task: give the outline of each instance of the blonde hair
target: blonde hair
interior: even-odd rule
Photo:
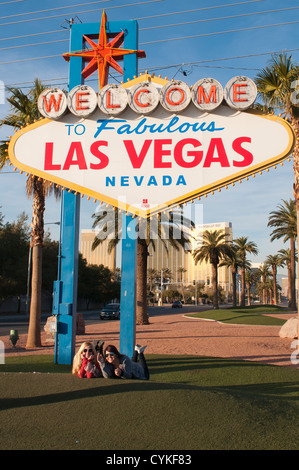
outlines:
[[[74,357],[73,362],[72,370],[72,374],[76,375],[79,371],[81,367],[82,363],[82,358],[81,356],[84,349],[87,348],[87,347],[92,349],[93,351],[94,358],[90,361],[94,364],[98,363],[97,362],[96,353],[95,348],[93,344],[89,342],[84,342],[82,344],[77,352]]]

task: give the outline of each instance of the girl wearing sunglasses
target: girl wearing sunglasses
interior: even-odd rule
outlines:
[[[93,344],[89,342],[84,342],[80,347],[78,351],[75,355],[73,360],[73,364],[72,373],[79,376],[81,378],[86,378],[103,377],[101,366],[97,360],[97,356],[95,348]]]
[[[149,373],[145,358],[143,352],[145,348],[138,345],[135,346],[135,350],[131,359],[126,355],[120,353],[117,348],[113,345],[109,345],[105,348],[104,355],[105,359],[105,363],[102,368],[104,378],[118,377],[130,379],[135,378],[141,380],[149,380]],[[137,361],[139,355],[139,363]]]

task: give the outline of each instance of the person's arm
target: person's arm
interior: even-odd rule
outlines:
[[[100,367],[104,378],[110,378],[114,376],[114,368],[113,366],[109,364],[105,361],[106,362],[100,362]]]
[[[88,362],[87,359],[83,358],[82,362],[81,367],[78,372],[78,376],[81,378],[85,378],[86,374],[86,372],[85,367],[86,367]]]

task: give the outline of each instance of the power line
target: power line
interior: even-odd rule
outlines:
[[[35,11],[19,13],[17,14],[0,17],[0,19],[13,18],[15,17],[29,15],[34,14],[47,12],[59,10],[69,8],[75,8],[88,5],[100,3],[110,2],[116,0],[98,0],[100,1],[95,1],[87,3],[83,3],[74,5],[71,5],[59,7],[48,9]]]
[[[289,22],[273,24],[269,25],[258,26],[245,28],[241,28],[233,30],[221,31],[209,33],[205,33],[197,35],[186,36],[182,37],[165,39],[155,40],[157,41],[151,41],[140,43],[140,46],[145,45],[157,43],[172,41],[188,39],[200,37],[210,36],[214,35],[231,33],[245,31],[253,30],[272,27],[283,26],[288,25],[295,24],[299,23],[299,21],[292,21],[294,22]]]
[[[215,9],[228,7],[235,6],[243,5],[252,3],[256,3],[265,0],[252,0],[250,1],[249,1],[234,3],[222,5],[213,6],[200,8],[196,9],[181,11],[175,12],[165,13],[149,16],[137,18],[134,19],[137,20],[142,20],[146,19],[159,18],[165,16],[188,13],[192,13],[197,11],[201,11]]]
[[[170,27],[193,24],[197,23],[214,21],[219,20],[236,18],[269,13],[286,11],[295,9],[299,9],[299,5],[298,7],[293,7],[282,9],[259,12],[250,13],[228,16],[224,17],[212,18],[187,22],[172,24],[168,25],[152,26],[154,27],[141,28],[140,31]],[[0,48],[0,51],[28,47],[43,45],[51,44],[61,42],[65,42],[69,39],[64,39],[62,40],[57,40],[45,42],[36,43],[32,44],[24,44],[16,46],[11,46],[3,48]],[[23,37],[25,36],[20,36]]]
[[[253,30],[272,27],[283,26],[299,23],[299,19],[298,21],[279,23],[268,25],[257,26],[244,28],[206,33],[201,33],[203,34],[182,37],[165,39],[155,40],[156,41],[141,42],[140,45],[145,45],[164,42],[180,40],[202,37],[211,36],[221,34],[225,34]],[[18,48],[21,48],[34,46],[43,45],[68,41],[68,39],[64,39],[62,40],[58,40],[31,44],[15,46],[11,46],[4,48],[0,48],[0,51]],[[35,58],[20,59],[15,61],[11,61],[1,62],[0,65],[8,64],[27,61],[34,60],[38,60],[44,58],[57,57],[60,55],[52,55],[50,56]]]
[[[5,23],[0,23],[0,26],[5,26],[10,25],[19,24],[27,22],[38,21],[47,20],[55,18],[62,17],[68,15],[65,13],[63,14],[55,15],[37,18],[28,19]],[[166,0],[152,0],[148,1],[135,3],[116,6],[110,7],[106,7],[105,10],[109,10],[119,8],[134,6],[142,5],[151,3],[155,3],[160,2]],[[91,13],[103,10],[101,9],[95,9],[93,10],[82,11],[78,12],[72,13],[72,15],[78,15],[86,13]]]
[[[0,51],[15,49],[27,47],[33,46],[37,46],[50,44],[64,42],[68,41],[68,39],[60,39],[62,40],[57,40],[45,42],[30,44],[21,45],[15,46],[11,46],[3,48],[0,48]]]
[[[212,9],[231,6],[240,5],[251,3],[259,2],[265,0],[252,0],[250,1],[242,2],[224,5],[211,7],[202,8],[190,10],[166,13],[159,15],[150,16],[141,18],[137,18],[136,20],[148,19],[153,18],[165,16],[169,16],[179,14],[181,14],[199,11],[208,9]],[[14,39],[18,39],[35,36],[41,35],[50,34],[61,32],[65,32],[68,30],[64,29],[60,29],[62,30],[47,31],[18,36],[2,38],[0,38],[0,41],[10,40]],[[19,1],[25,1],[23,0],[16,0]]]
[[[11,40],[18,39],[35,36],[42,35],[57,33],[62,32],[66,33],[65,32],[69,31],[69,29],[59,29],[61,30],[50,31],[35,33],[24,35],[12,37],[2,38],[0,38],[0,41]]]
[[[222,17],[203,19],[186,22],[172,24],[166,25],[161,25],[144,28],[141,28],[140,31],[170,27],[179,26],[197,23],[201,23],[226,19],[231,19],[250,16],[265,14],[270,13],[287,11],[297,9],[299,9],[299,6],[295,6],[297,7],[292,7],[281,9],[264,11],[260,12],[254,12],[235,15],[233,15]]]
[[[213,59],[196,61],[177,64],[172,64],[168,65],[147,67],[147,71],[154,71],[163,70],[185,66],[208,67],[208,66],[203,64],[221,61],[226,61],[236,59],[244,59],[251,58],[259,56],[271,55],[280,53],[282,51],[271,51],[267,52],[228,57],[217,58]],[[39,79],[42,83],[63,80],[67,80],[69,77],[58,77],[60,78],[43,79]],[[11,87],[19,85],[32,85],[34,81],[29,81],[25,82],[20,82],[7,85],[7,87]],[[294,49],[289,49],[283,51],[285,52],[294,52],[299,51],[299,47]],[[237,67],[237,69],[246,69],[248,68],[242,67]],[[259,70],[254,68],[253,68],[247,70]],[[90,81],[94,81],[98,79],[90,79]],[[221,67],[222,68],[234,68],[232,67]],[[110,78],[115,78],[112,74]],[[67,82],[61,83],[66,84]],[[216,68],[221,68],[216,66]],[[26,88],[25,86],[21,88]]]
[[[15,3],[21,2],[26,0],[11,0],[13,1],[9,1],[0,3],[0,6],[3,5]]]
[[[250,54],[238,56],[229,57],[212,59],[198,61],[183,63],[185,64],[176,64],[164,66],[152,67],[148,67],[148,70],[165,70],[163,69],[178,67],[184,65],[190,66],[193,65],[198,66],[198,64],[202,64],[214,62],[231,60],[236,59],[244,59],[268,55],[273,55],[281,53],[281,51],[270,51],[268,52],[264,52],[260,53]],[[295,49],[289,49],[283,51],[285,52],[292,52],[299,51],[299,48],[293,48]]]

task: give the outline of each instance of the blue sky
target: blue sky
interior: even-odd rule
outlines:
[[[266,66],[272,52],[291,51],[293,59],[299,63],[299,46],[297,51],[299,32],[299,2],[288,0],[282,2],[274,0],[249,1],[197,0],[163,0],[159,1],[115,0],[94,2],[78,0],[8,1],[0,0],[0,80],[7,84],[28,90],[36,77],[49,84],[67,88],[68,65],[61,56],[68,48],[68,21],[72,18],[83,23],[100,21],[103,7],[110,21],[138,19],[139,27],[139,48],[145,50],[147,57],[139,61],[139,72],[146,70],[166,77],[180,79],[191,85],[202,77],[214,77],[224,86],[231,77],[242,74],[254,79],[258,70]],[[234,237],[246,236],[258,245],[259,255],[252,258],[251,262],[264,262],[266,256],[284,247],[282,241],[270,243],[270,230],[267,226],[269,214],[283,200],[292,198],[293,170],[292,161],[282,166],[223,191],[205,199],[203,209],[203,223],[232,221]],[[25,198],[25,177],[7,167],[0,174],[0,207],[6,221],[13,221],[23,210],[31,217],[31,201]],[[51,198],[46,203],[45,222],[49,224],[60,220],[60,203]],[[81,204],[81,228],[91,228],[91,215],[95,209],[95,204],[85,198]],[[0,104],[0,119],[10,111],[7,104]],[[53,238],[58,238],[59,234],[57,225],[48,225]],[[5,139],[12,132],[2,127],[0,131],[0,140]],[[94,86],[98,86],[94,75]]]

